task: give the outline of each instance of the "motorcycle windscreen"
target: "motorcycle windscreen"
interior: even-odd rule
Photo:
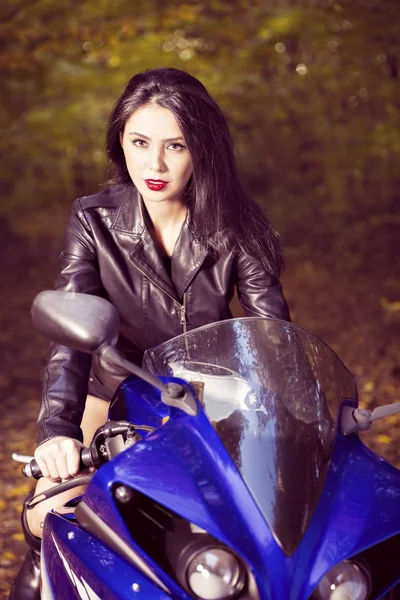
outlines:
[[[254,317],[228,320],[202,327],[145,352],[144,366],[155,373],[180,377],[195,382],[203,388],[203,407],[237,467],[282,550],[289,556],[294,552],[308,527],[324,484],[333,449],[336,430],[336,420],[342,399],[356,399],[357,395],[353,377],[331,349],[307,331],[290,323],[271,319]]]

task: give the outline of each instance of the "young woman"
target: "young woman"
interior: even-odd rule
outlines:
[[[76,199],[66,232],[64,249],[61,255],[61,271],[56,284],[57,289],[105,296],[117,308],[122,323],[118,347],[129,359],[140,364],[144,350],[193,328],[231,317],[229,306],[236,287],[239,300],[246,314],[289,319],[289,314],[278,277],[284,263],[278,238],[260,208],[243,190],[238,177],[230,134],[221,111],[200,82],[188,74],[174,68],[151,69],[133,77],[117,102],[110,118],[107,135],[107,153],[114,167],[114,176],[110,185],[95,195]],[[79,447],[90,442],[94,432],[107,418],[108,402],[118,384],[126,375],[78,351],[52,344],[48,356],[39,421],[39,445],[34,455],[44,475],[36,487],[36,494],[60,481],[74,476],[79,472]],[[38,598],[40,536],[45,513],[55,504],[51,498],[31,511],[23,511],[23,528],[31,549],[17,578],[12,598]],[[56,498],[60,506],[68,498],[66,493]],[[75,488],[68,496],[77,496]]]

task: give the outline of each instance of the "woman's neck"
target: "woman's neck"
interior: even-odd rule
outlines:
[[[161,231],[165,229],[174,229],[181,226],[185,220],[187,212],[186,206],[182,201],[170,202],[149,202],[143,199],[148,215],[153,226],[156,231]]]
[[[171,257],[174,251],[175,245],[186,217],[187,211],[186,205],[180,202],[172,203],[168,202],[152,203],[147,202],[143,199],[150,221],[150,226],[151,232],[158,246],[161,253]]]

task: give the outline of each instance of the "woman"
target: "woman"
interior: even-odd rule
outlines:
[[[231,317],[229,305],[235,290],[246,314],[289,319],[289,314],[278,277],[284,263],[278,238],[257,204],[244,193],[238,178],[230,135],[223,115],[202,84],[187,73],[175,69],[163,68],[149,70],[134,76],[117,102],[110,118],[107,136],[107,153],[114,166],[114,177],[109,187],[94,195],[76,200],[66,232],[64,249],[61,255],[61,271],[56,284],[57,289],[100,295],[111,301],[118,310],[122,323],[118,348],[131,360],[140,364],[144,350],[193,328]],[[39,445],[34,455],[45,477],[37,485],[35,494],[78,473],[80,447],[90,442],[94,432],[107,418],[108,401],[126,373],[116,372],[88,355],[52,343],[49,351],[39,423]],[[31,550],[18,576],[13,598],[38,598],[38,563],[42,521],[55,500],[50,499],[31,511],[23,511],[23,527]],[[66,493],[56,498],[59,506],[69,498]]]

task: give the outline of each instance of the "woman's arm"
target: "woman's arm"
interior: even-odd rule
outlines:
[[[256,260],[244,255],[237,256],[237,286],[238,298],[245,312],[246,316],[265,316],[290,321],[290,316],[288,307],[282,291],[282,286],[280,282],[276,277],[265,271],[264,267]]]
[[[49,349],[43,384],[42,400],[38,420],[39,443],[58,436],[64,436],[83,441],[80,426],[86,400],[91,362],[91,356],[64,346],[52,343]],[[56,289],[66,291],[79,292],[103,296],[105,295],[98,268],[97,254],[91,230],[81,206],[80,198],[74,202],[71,216],[65,232],[64,248],[60,256],[61,270],[56,282]]]

